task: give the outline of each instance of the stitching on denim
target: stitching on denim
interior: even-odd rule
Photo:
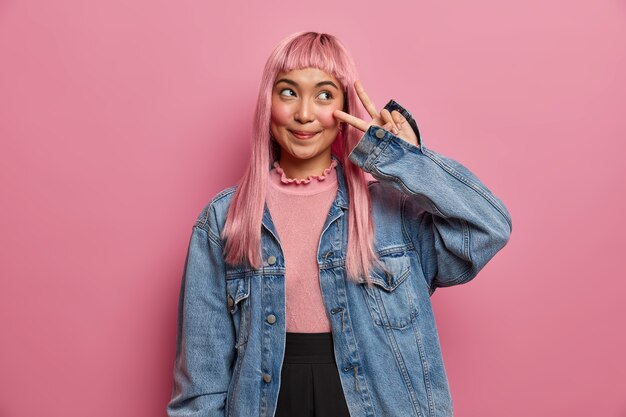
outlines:
[[[209,228],[208,230],[206,229],[204,230],[207,230],[209,239],[221,248],[222,248],[222,243],[220,238]]]
[[[471,239],[471,230],[469,226],[469,223],[465,220],[463,220],[463,248],[466,258],[469,259],[473,264],[473,259],[472,259],[470,247]]]
[[[374,167],[371,171],[376,171],[377,174],[398,184],[407,192],[412,195],[418,194],[408,187],[400,178],[390,175],[383,173],[378,169]],[[449,217],[444,213],[429,199],[430,205],[432,210],[437,214],[445,218]]]
[[[384,332],[387,337],[388,342],[391,349],[405,387],[408,392],[414,409],[418,417],[422,417],[421,411],[419,408],[419,400],[415,397],[417,396],[412,385],[406,364],[396,340],[392,328],[385,326],[384,328]],[[413,327],[413,319],[411,318],[408,323]]]
[[[413,333],[416,339],[416,342],[418,346],[418,351],[422,365],[424,377],[424,380],[429,407],[429,415],[434,415],[434,405],[432,397],[432,389],[430,381],[430,375],[429,371],[428,362],[426,359],[426,352],[423,343],[423,341],[416,322],[413,320]]]
[[[285,275],[285,268],[281,267],[264,267],[257,270],[253,269],[250,269],[238,271],[227,270],[226,275],[227,280],[239,278],[243,276],[252,276],[259,275],[263,276],[276,275]]]
[[[390,139],[388,133],[385,129],[379,128],[385,132],[385,136],[378,141],[371,153],[367,157],[363,167],[366,172],[371,171],[374,163],[389,145]]]
[[[422,275],[430,293],[431,289],[431,286],[427,278],[424,273],[424,270],[421,258],[421,246],[419,252],[417,249],[417,245],[413,244],[413,240],[408,232],[408,227],[405,222],[406,218],[405,211],[406,204],[410,196],[405,196],[402,203],[401,210],[401,220],[403,232],[409,236],[411,246],[415,250],[417,254],[416,258],[422,272]],[[424,217],[421,215],[419,224],[416,226],[418,231],[420,226],[422,222]]]
[[[462,284],[468,281],[475,276],[473,266],[470,266],[463,272],[453,279],[448,281],[442,282],[436,279],[437,287],[449,287],[455,285]]]
[[[238,185],[235,185],[223,190],[213,197],[213,199],[207,204],[203,210],[204,216],[196,221],[196,224],[204,229],[206,227],[208,220],[209,212],[218,201],[227,196],[233,193],[236,189]]]
[[[494,198],[483,190],[482,187],[464,176],[432,152],[429,150],[425,149],[423,153],[438,165],[451,175],[471,188],[484,198],[500,213],[507,222],[511,229],[511,221],[507,215],[502,210]]]

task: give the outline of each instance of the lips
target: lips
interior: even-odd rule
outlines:
[[[291,134],[297,138],[300,139],[308,139],[312,138],[317,135],[321,131],[315,132],[298,131],[290,130]]]

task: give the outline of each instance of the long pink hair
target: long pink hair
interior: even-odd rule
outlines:
[[[253,124],[251,157],[244,174],[239,182],[229,208],[224,228],[226,262],[232,265],[245,263],[258,270],[262,264],[260,249],[262,219],[265,203],[269,172],[280,148],[276,149],[270,138],[271,105],[273,85],[279,72],[311,67],[320,69],[338,79],[344,91],[344,111],[362,119],[366,119],[354,87],[354,82],[358,77],[355,65],[350,55],[341,42],[332,35],[314,32],[297,32],[285,38],[275,47],[267,61],[262,76]],[[357,283],[361,275],[370,286],[369,272],[373,263],[378,263],[374,246],[374,227],[370,212],[371,201],[364,172],[348,159],[348,155],[363,135],[361,131],[342,121],[342,131],[338,134],[331,147],[331,151],[342,163],[349,197],[348,222],[348,245],[346,257],[346,271],[350,280]]]

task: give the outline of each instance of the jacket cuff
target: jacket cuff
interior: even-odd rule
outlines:
[[[407,148],[414,152],[423,153],[424,146],[421,140],[417,126],[411,114],[398,103],[392,99],[386,104],[384,108],[390,111],[395,110],[399,111],[407,120],[415,132],[418,139],[419,146],[416,146],[396,136],[389,131],[379,126],[371,125],[360,140],[348,156],[349,160],[365,171],[370,172],[373,164],[383,150],[386,148],[390,141],[395,141],[401,146]]]
[[[370,126],[363,136],[348,156],[349,160],[353,162],[357,166],[361,167],[364,171],[369,172],[369,168],[375,158],[380,152],[376,150],[380,143],[381,139],[377,139],[376,132],[390,133],[377,126]]]

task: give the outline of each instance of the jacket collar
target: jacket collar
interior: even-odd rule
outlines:
[[[336,168],[338,185],[338,190],[337,195],[333,203],[333,204],[346,210],[349,206],[349,198],[347,192],[344,170],[343,164],[335,155],[331,154],[331,158],[336,160],[337,162]]]

